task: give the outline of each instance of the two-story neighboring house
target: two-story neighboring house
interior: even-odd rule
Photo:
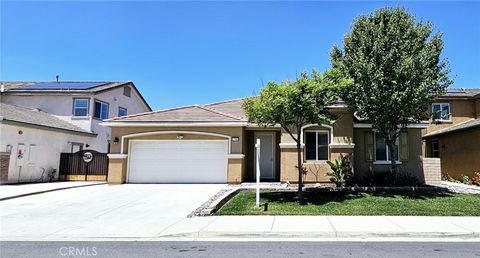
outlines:
[[[89,146],[75,145],[77,149],[89,148],[104,153],[108,153],[111,129],[102,126],[98,123],[105,119],[151,111],[150,107],[132,82],[79,82],[61,81],[59,82],[1,82],[4,89],[1,98],[1,102],[8,104],[38,109],[75,125],[89,132],[97,134],[95,140],[90,142]]]
[[[425,129],[423,138],[425,142],[425,157],[436,157],[441,159],[441,164],[442,174],[447,174],[455,178],[459,179],[464,175],[472,176],[474,172],[480,172],[480,89],[450,89],[446,94],[438,98],[432,106],[432,116],[429,127]]]
[[[111,138],[111,129],[100,125],[101,120],[151,111],[149,106],[132,82],[2,82],[0,100],[0,183],[11,183],[45,181],[47,172],[54,170],[59,171],[60,153],[75,153],[81,150],[94,150],[105,154],[109,151]]]

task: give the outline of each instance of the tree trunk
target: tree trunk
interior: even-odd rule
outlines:
[[[302,201],[303,195],[302,189],[303,185],[303,176],[302,163],[301,152],[301,148],[300,141],[298,141],[297,144],[297,158],[298,176],[298,197],[299,201]]]
[[[391,165],[391,174],[394,179],[395,182],[398,173],[397,172],[397,153],[395,141],[397,139],[393,139],[392,141],[387,142],[387,144],[389,148]]]

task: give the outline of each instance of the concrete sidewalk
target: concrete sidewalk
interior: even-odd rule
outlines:
[[[113,221],[92,219],[88,223],[67,228],[55,228],[55,222],[51,224],[48,231],[43,227],[19,229],[9,233],[2,230],[1,240],[24,241],[65,241],[136,240],[149,240],[153,241],[164,240],[254,240],[276,240],[280,239],[287,240],[333,241],[346,240],[370,240],[381,239],[387,241],[407,240],[464,241],[480,241],[480,217],[425,217],[369,216],[219,216],[187,218],[158,218],[146,216],[141,220],[123,220],[121,224]]]
[[[81,187],[94,185],[105,184],[107,183],[103,181],[67,181],[65,182],[54,182],[36,183],[20,184],[4,185],[0,185],[0,201],[31,195],[60,190]]]
[[[311,238],[337,239],[362,238],[364,239],[384,237],[391,238],[413,237],[418,238],[454,238],[476,240],[480,241],[480,217],[438,217],[416,216],[221,216],[217,217],[209,217],[185,219],[168,227],[157,235],[157,237],[166,237],[209,238]]]

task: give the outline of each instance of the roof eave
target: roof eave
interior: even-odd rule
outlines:
[[[195,127],[204,126],[227,127],[240,127],[248,125],[246,121],[233,121],[225,122],[203,121],[183,121],[175,122],[169,121],[171,122],[161,121],[106,121],[99,124],[108,127],[131,127],[135,126],[150,127],[168,127],[183,126],[188,127],[190,126]]]
[[[68,132],[76,134],[88,136],[92,137],[96,137],[98,134],[85,131],[70,130],[70,129],[54,127],[43,125],[25,122],[24,121],[20,121],[8,119],[6,119],[2,117],[1,121],[4,121],[16,124],[22,124],[28,126],[39,127],[57,131]]]

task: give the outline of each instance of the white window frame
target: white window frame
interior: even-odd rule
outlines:
[[[73,102],[72,115],[75,117],[88,117],[89,115],[90,99],[88,98],[73,98]],[[76,107],[76,101],[79,100],[86,100],[87,102],[87,106],[85,107]],[[76,115],[76,109],[86,109],[86,115],[82,116]]]
[[[329,160],[330,154],[330,131],[328,130],[304,130],[304,160],[307,162],[324,162]],[[316,156],[315,154],[316,158],[314,159],[306,159],[306,148],[307,144],[306,139],[307,132],[313,132],[317,133],[315,134]],[[326,133],[327,135],[327,159],[323,160],[324,159],[318,159],[318,133]]]
[[[376,150],[377,143],[376,145],[377,139],[377,134],[379,134],[375,131],[373,131],[374,135],[374,139],[373,137],[374,143],[374,160],[375,160],[373,164],[391,164],[391,160],[388,160],[389,154],[390,156],[389,150],[390,152],[388,145],[386,145],[386,154],[387,160],[377,160],[377,148]],[[397,151],[397,155],[396,164],[402,164],[402,162],[400,160],[399,136],[396,140]]]
[[[109,117],[109,112],[110,110],[109,103],[96,99],[94,100],[93,111],[93,117],[97,119],[103,120],[104,119],[108,119]],[[96,104],[97,102],[101,104],[100,109],[100,117],[96,117],[95,115],[96,111]],[[104,105],[108,106],[107,107],[107,116],[106,118],[102,118],[101,116]]]
[[[432,106],[432,120],[443,122],[451,122],[452,115],[451,114],[451,108],[450,103],[433,103]],[[439,105],[440,107],[440,119],[436,119],[434,120],[433,115],[434,117],[434,107],[435,105]],[[443,108],[442,107],[444,106],[448,106],[448,119],[444,119],[442,116],[442,112]]]
[[[125,116],[128,115],[128,111],[127,108],[121,107],[119,105],[118,110],[118,115],[120,118],[120,110],[125,110]]]

